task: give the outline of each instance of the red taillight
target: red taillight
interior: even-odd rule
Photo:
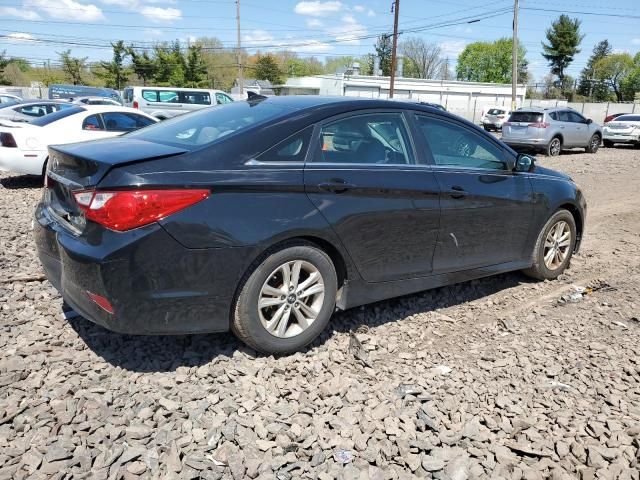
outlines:
[[[86,290],[87,296],[96,304],[104,310],[110,314],[114,314],[114,309],[108,300],[104,297]]]
[[[86,190],[74,192],[75,199],[87,219],[100,224],[110,229],[118,231],[124,231],[150,224],[168,216],[207,198],[210,194],[210,190],[200,189],[182,189],[178,190],[144,190],[122,191],[100,191]]]
[[[528,125],[529,127],[540,128],[546,128],[550,126],[550,124],[545,122],[537,122],[535,123],[529,123]]]
[[[13,148],[17,148],[17,145],[15,140],[12,134],[10,133],[9,133],[4,132],[0,133],[0,145],[4,147]]]
[[[133,101],[133,108],[135,109],[139,109],[139,103],[137,101]]]

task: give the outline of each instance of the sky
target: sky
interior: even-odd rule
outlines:
[[[0,0],[0,52],[6,50],[7,55],[23,57],[33,63],[56,62],[60,51],[71,49],[74,56],[88,57],[89,62],[111,58],[110,42],[121,40],[143,46],[150,46],[159,41],[179,40],[186,43],[200,37],[218,37],[225,47],[234,48],[236,44],[236,1],[228,0]],[[284,0],[240,0],[241,32],[242,46],[250,50],[266,52],[287,48],[303,56],[329,57],[372,53],[376,35],[392,32],[393,25],[392,0],[322,0],[306,1]],[[579,19],[584,37],[581,50],[566,73],[576,77],[585,65],[594,46],[599,40],[608,39],[616,52],[640,52],[640,3],[636,0],[617,0],[613,5],[597,0],[520,0],[519,36],[527,51],[527,58],[535,80],[541,82],[549,68],[541,53],[545,30],[562,12]],[[514,0],[401,0],[399,14],[399,40],[413,36],[438,44],[454,66],[457,57],[467,44],[477,41],[489,41],[511,35]]]

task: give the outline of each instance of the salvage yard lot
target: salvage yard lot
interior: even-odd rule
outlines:
[[[135,337],[111,333],[81,318],[63,319],[59,294],[42,277],[30,233],[32,212],[40,193],[37,180],[0,173],[0,368],[0,478],[319,478],[469,478],[640,479],[640,149],[601,149],[597,154],[567,153],[555,158],[539,157],[540,164],[569,173],[583,187],[588,203],[585,240],[569,271],[557,281],[537,284],[517,272],[387,301],[335,315],[330,328],[304,352],[280,358],[257,356],[228,334],[172,337]],[[350,347],[351,333],[362,343],[363,351]]]

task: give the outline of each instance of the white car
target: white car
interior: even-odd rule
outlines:
[[[123,97],[125,106],[141,110],[161,120],[171,118],[192,111],[216,105],[234,102],[232,98],[224,92],[219,90],[186,88],[132,86],[124,88]]]
[[[22,101],[24,100],[20,97],[13,95],[5,93],[0,92],[0,104],[14,104]]]
[[[42,175],[45,169],[48,156],[48,146],[100,139],[121,135],[157,122],[155,118],[142,112],[125,107],[109,106],[77,106],[73,106],[35,119],[29,123],[0,120],[0,170],[31,175]]]
[[[640,148],[640,114],[624,114],[604,124],[603,132],[603,143],[604,147],[611,147],[615,144],[633,144],[636,148]]]
[[[495,131],[501,130],[503,125],[507,120],[511,113],[510,108],[497,106],[495,107],[486,108],[486,109],[481,118],[481,124],[486,131],[496,130]]]

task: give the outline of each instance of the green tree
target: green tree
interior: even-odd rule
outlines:
[[[104,80],[106,87],[121,90],[125,85],[131,70],[127,67],[124,64],[126,57],[129,56],[129,52],[123,41],[121,40],[115,43],[111,43],[113,50],[113,57],[110,62],[102,61],[99,63],[99,67],[94,73],[100,78]]]
[[[176,41],[171,44],[161,44],[154,47],[155,72],[154,81],[160,86],[171,86],[182,87],[185,81],[184,72],[186,65],[180,46],[179,42]]]
[[[186,87],[195,88],[207,86],[207,66],[202,55],[202,47],[199,45],[190,45],[188,48],[186,57],[184,75],[184,86]]]
[[[510,83],[512,75],[512,40],[508,38],[504,38],[491,42],[475,42],[467,45],[459,57],[456,69],[457,80],[497,83]],[[523,46],[519,44],[518,53],[518,83],[526,83],[528,77],[526,51]]]
[[[0,85],[5,85],[9,82],[5,79],[4,74],[5,69],[9,63],[10,61],[6,56],[6,51],[2,51],[1,53],[0,51]]]
[[[612,53],[612,47],[606,39],[596,44],[586,66],[582,71],[580,76],[578,88],[578,93],[596,101],[604,101],[608,99],[610,94],[608,86],[602,82],[596,80],[594,73],[594,65],[599,61]]]
[[[141,54],[136,51],[135,47],[132,44],[127,50],[131,60],[131,68],[133,72],[142,82],[145,87],[148,81],[156,76],[156,63],[154,59],[150,57],[148,53],[144,50]]]
[[[624,98],[628,100],[640,99],[640,76],[640,51],[634,56],[634,64],[633,68],[621,82],[621,88]]]
[[[322,64],[315,58],[304,59],[302,58],[293,57],[286,59],[284,68],[287,75],[295,77],[315,75],[323,73],[324,69]]]
[[[391,35],[379,35],[377,39],[376,43],[374,47],[376,51],[376,55],[380,58],[380,67],[383,76],[390,76],[391,70],[392,44]],[[378,74],[375,71],[374,74]]]
[[[564,77],[566,68],[572,63],[574,56],[580,52],[579,46],[584,36],[580,32],[581,21],[577,19],[572,19],[563,13],[559,18],[552,23],[551,27],[546,30],[546,36],[548,43],[542,42],[543,51],[542,55],[548,62],[551,69],[551,73],[557,76],[561,86],[565,85]]]
[[[282,73],[275,59],[272,55],[268,54],[266,55],[259,55],[255,63],[254,74],[255,78],[259,80],[268,80],[273,84],[282,84]]]
[[[75,85],[79,85],[83,83],[83,74],[85,74],[87,70],[87,57],[71,57],[71,50],[67,50],[63,52],[58,52],[62,70],[66,80]]]
[[[221,41],[216,38],[205,38],[196,39],[196,44],[202,47],[202,55],[207,66],[209,83],[212,88],[227,90],[231,90],[237,75],[237,62],[236,53],[225,48]],[[242,52],[242,58],[246,54]]]
[[[594,64],[594,74],[596,79],[601,81],[614,91],[617,101],[622,101],[625,99],[623,95],[622,85],[626,82],[628,75],[632,73],[635,67],[634,60],[629,53],[623,53],[619,54],[612,54],[601,59]],[[634,100],[632,97],[627,100]]]

